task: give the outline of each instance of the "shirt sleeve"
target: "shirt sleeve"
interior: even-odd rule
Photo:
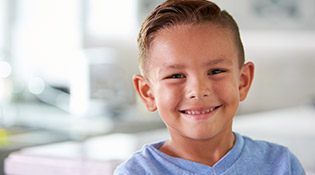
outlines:
[[[293,154],[289,151],[288,154],[290,162],[291,175],[304,175],[306,174],[302,165],[295,155]]]
[[[119,165],[119,167],[118,165],[114,171],[113,175],[144,175],[148,173],[140,166],[138,166],[137,161],[136,161],[133,159],[126,161]]]

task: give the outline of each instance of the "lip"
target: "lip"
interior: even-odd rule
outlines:
[[[181,110],[178,111],[185,116],[191,119],[198,120],[205,120],[211,117],[222,105],[216,105],[218,106],[206,107],[199,107],[189,108]]]

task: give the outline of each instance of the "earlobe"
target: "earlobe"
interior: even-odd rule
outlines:
[[[136,90],[143,102],[144,102],[147,109],[148,110],[152,112],[156,111],[157,109],[151,87],[148,81],[141,75],[134,75],[133,78],[133,83]]]
[[[247,62],[249,63],[244,64],[242,70],[241,69],[240,82],[239,89],[240,95],[240,99],[242,102],[246,98],[252,83],[254,76],[254,64],[251,62]]]

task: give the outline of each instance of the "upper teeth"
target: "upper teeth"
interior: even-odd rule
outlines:
[[[211,112],[215,110],[215,107],[212,108],[203,110],[185,110],[185,113],[191,115],[196,115],[205,114]]]

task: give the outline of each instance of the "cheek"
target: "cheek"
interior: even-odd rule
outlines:
[[[227,103],[238,103],[240,99],[239,98],[239,91],[238,84],[236,81],[230,80],[226,80],[228,81],[223,81],[219,83],[215,83],[217,84],[214,86],[215,95],[216,94],[218,98]]]
[[[161,108],[161,107],[165,108],[176,107],[176,106],[182,97],[182,92],[181,88],[178,87],[180,86],[164,85],[162,86],[160,86],[156,91],[156,102],[157,106]]]

